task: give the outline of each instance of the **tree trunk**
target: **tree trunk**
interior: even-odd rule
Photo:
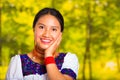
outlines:
[[[85,5],[87,5],[87,20],[86,33],[86,48],[84,56],[83,65],[83,80],[85,80],[85,74],[86,62],[88,58],[88,63],[89,67],[88,65],[89,69],[89,80],[92,80],[92,69],[91,60],[90,47],[91,38],[91,34],[92,24],[91,26],[92,21],[90,15],[90,3],[89,2]]]
[[[1,6],[0,9],[0,67],[2,64],[2,37],[1,39],[2,35],[2,31],[1,33],[2,30],[1,25]]]
[[[119,53],[117,53],[116,56],[117,62],[118,72],[120,72],[120,62]]]
[[[85,80],[85,75],[86,63],[87,57],[87,53],[84,54],[83,66],[83,80]]]
[[[92,24],[91,25],[92,21],[90,14],[91,13],[90,10],[90,3],[88,6],[87,14],[88,12],[88,17],[87,30],[88,37],[87,40],[87,47],[86,51],[88,54],[88,58],[89,70],[89,74],[90,80],[92,80],[92,71],[91,58],[90,50],[91,36]]]

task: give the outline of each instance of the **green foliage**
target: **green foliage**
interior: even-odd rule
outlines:
[[[60,46],[60,51],[65,52],[69,52],[67,51],[74,53],[78,56],[80,64],[79,76],[77,77],[82,80],[82,73],[83,59],[86,47],[86,40],[89,36],[90,38],[90,51],[92,63],[92,73],[93,79],[99,80],[108,79],[112,79],[116,80],[119,79],[120,73],[117,72],[120,68],[120,66],[118,66],[119,62],[115,61],[116,58],[120,63],[120,14],[119,16],[120,10],[120,4],[119,6],[120,1],[118,0],[1,0],[2,4],[0,4],[2,16],[1,17],[1,30],[0,43],[2,48],[2,52],[0,52],[2,61],[1,61],[3,66],[7,66],[9,64],[10,58],[14,55],[18,54],[27,53],[31,51],[33,49],[34,45],[33,31],[32,28],[33,19],[35,15],[38,11],[44,7],[53,7],[59,10],[63,14],[65,21],[65,29],[63,33],[63,37],[62,42]],[[88,35],[87,30],[88,22],[91,26],[91,31],[90,35]],[[108,66],[106,64],[112,61],[115,65],[112,64]],[[86,70],[86,74],[88,78],[88,74],[89,70]],[[112,71],[111,68],[113,65],[114,69]],[[4,74],[0,73],[0,76]],[[90,18],[87,16],[90,15]],[[1,73],[1,68],[0,71]]]
[[[0,66],[0,80],[4,80],[5,79],[5,75],[8,67],[6,66]]]

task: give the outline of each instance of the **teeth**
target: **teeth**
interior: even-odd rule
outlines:
[[[45,42],[50,42],[50,40],[41,40]]]

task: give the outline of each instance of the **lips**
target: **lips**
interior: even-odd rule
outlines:
[[[48,39],[41,38],[41,42],[45,44],[48,44],[52,42],[50,41],[52,40]]]

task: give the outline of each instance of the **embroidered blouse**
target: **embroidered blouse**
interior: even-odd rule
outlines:
[[[17,55],[12,58],[10,63],[6,77],[7,80],[49,80],[47,76],[47,73],[46,68],[44,64],[39,64],[35,62],[32,61],[27,55],[28,54],[24,54],[20,55]],[[71,54],[70,52],[66,54],[64,53],[60,53],[58,57],[55,58],[55,61],[57,66],[59,70],[62,74],[66,74],[70,76],[75,80],[76,80],[78,73],[79,64],[78,61],[77,56],[75,54]]]

